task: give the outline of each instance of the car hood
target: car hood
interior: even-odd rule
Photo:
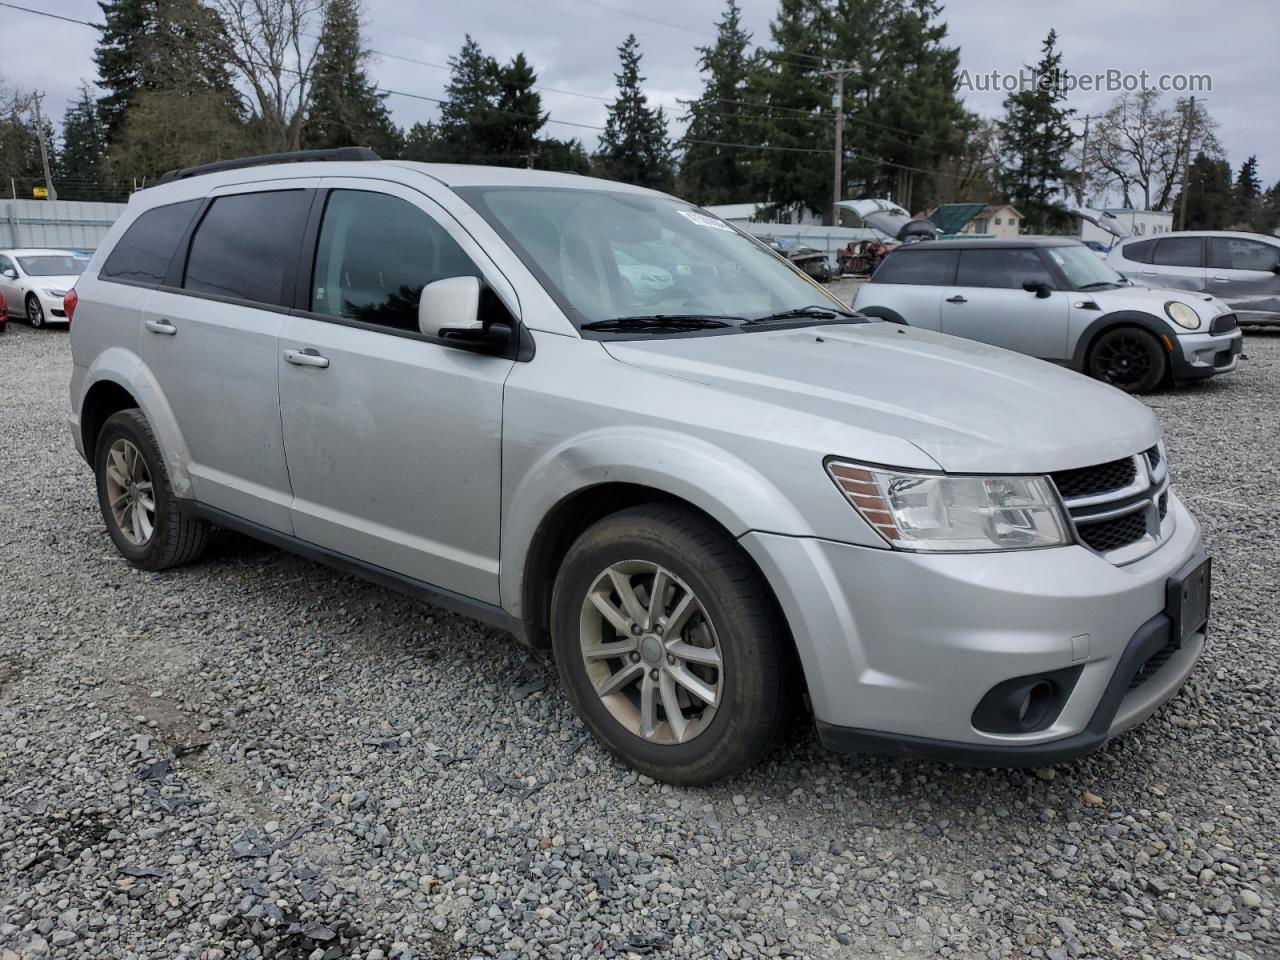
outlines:
[[[28,276],[24,279],[29,286],[43,290],[69,290],[78,279],[78,275],[62,275],[58,276]]]
[[[1227,304],[1210,294],[1181,289],[1136,284],[1112,289],[1080,292],[1095,301],[1102,310],[1108,313],[1123,310],[1142,310],[1165,319],[1164,305],[1171,300],[1178,300],[1192,307],[1206,321],[1231,310]]]
[[[1159,426],[1149,408],[1118,390],[1048,363],[975,342],[895,324],[874,323],[825,325],[778,331],[603,343],[610,355],[622,362],[716,388],[730,404],[736,396],[813,415],[816,433],[832,421],[910,442],[950,472],[1039,473],[1100,463],[1136,453],[1158,442]],[[857,458],[859,449],[834,449],[824,453]]]

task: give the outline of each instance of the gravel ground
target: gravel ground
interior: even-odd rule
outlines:
[[[1215,383],[1149,398],[1164,422],[1175,485],[1201,519],[1216,559],[1212,642],[1192,682],[1148,723],[1086,760],[1046,771],[977,771],[903,760],[828,755],[802,727],[765,766],[713,789],[673,789],[638,778],[596,748],[559,694],[552,664],[483,627],[229,534],[197,565],[157,575],[135,571],[116,555],[102,527],[89,474],[66,438],[67,335],[11,325],[0,349],[0,883],[0,960],[31,956],[136,958],[729,957],[1280,957],[1276,875],[1280,844],[1280,733],[1277,722],[1280,334],[1251,335],[1242,370]]]

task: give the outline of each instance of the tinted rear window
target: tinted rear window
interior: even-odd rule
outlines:
[[[1134,262],[1145,263],[1152,263],[1156,240],[1146,240],[1140,242],[1125,244],[1122,248],[1121,252],[1124,259]]]
[[[1198,237],[1165,237],[1157,241],[1153,262],[1159,265],[1195,267],[1203,265],[1202,252],[1202,240]]]
[[[899,250],[888,255],[877,270],[874,277],[875,282],[890,283],[939,285],[949,282],[955,256],[954,252],[946,250],[930,251],[909,251]]]
[[[309,205],[309,194],[302,190],[264,192],[218,197],[211,205],[194,234],[183,285],[186,289],[274,305],[288,305],[292,300],[292,278]]]
[[[154,208],[142,214],[126,231],[108,257],[99,275],[103,279],[128,280],[143,283],[162,283],[176,248],[201,202],[199,199]]]

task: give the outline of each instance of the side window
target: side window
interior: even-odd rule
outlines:
[[[1124,244],[1120,252],[1124,259],[1134,262],[1150,264],[1153,260],[1154,248],[1157,241],[1153,240],[1140,241],[1142,242]]]
[[[1202,240],[1198,237],[1162,237],[1157,242],[1153,263],[1160,265],[1191,267],[1203,267]]]
[[[1209,239],[1210,263],[1213,268],[1264,271],[1273,270],[1280,258],[1280,246],[1274,246],[1257,241],[1243,238],[1222,237]]]
[[[311,312],[361,321],[405,331],[418,331],[418,303],[424,286],[437,280],[460,276],[481,276],[480,271],[446,230],[423,210],[400,198],[374,192],[337,190],[329,194],[322,222],[311,288]]]
[[[292,299],[291,279],[309,206],[309,193],[303,190],[283,190],[223,196],[213,201],[194,234],[183,283],[185,289],[275,305],[289,305]]]
[[[887,256],[876,271],[874,278],[875,282],[888,283],[938,285],[948,283],[954,264],[954,253],[950,251],[915,250],[911,251],[896,251]]]
[[[1041,259],[1036,249],[983,249],[961,250],[956,281],[956,286],[1000,288],[1020,288],[1028,280],[1045,283],[1053,287],[1056,283]]]
[[[0,256],[0,273],[2,273],[8,269],[12,269],[13,266],[10,260],[4,256]]]
[[[159,284],[163,282],[174,253],[201,201],[191,200],[153,208],[138,217],[115,245],[99,273],[100,278]]]

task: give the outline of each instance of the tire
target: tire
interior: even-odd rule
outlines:
[[[714,524],[690,510],[664,505],[642,505],[608,516],[586,530],[571,547],[559,571],[552,598],[553,649],[563,685],[583,722],[612,754],[641,773],[672,784],[700,785],[714,782],[755,765],[773,749],[793,716],[796,694],[794,655],[786,631],[768,598],[768,587],[735,542]],[[625,621],[625,604],[609,571],[632,584],[631,596],[644,607],[654,599],[650,587],[659,569],[665,575],[661,616],[644,620],[640,636],[628,636],[620,622],[607,619],[588,596],[596,592]],[[613,643],[617,657],[586,657],[596,643]],[[596,691],[625,674],[633,679],[606,696]],[[645,734],[644,686],[651,690],[648,716],[655,721]],[[716,693],[712,703],[693,694],[694,688]],[[682,618],[675,636],[661,627]],[[682,617],[677,613],[687,593],[691,598]],[[674,703],[678,719],[667,712],[667,703]]]
[[[94,467],[100,507],[109,533],[119,552],[135,567],[154,572],[194,561],[205,550],[210,524],[193,515],[187,503],[174,496],[155,437],[145,416],[137,409],[127,409],[114,414],[105,421],[95,443]],[[121,477],[134,484],[134,498],[121,502]],[[151,511],[145,509],[147,488],[136,486],[149,481]],[[150,524],[136,522],[137,510],[130,507],[140,507]],[[124,521],[115,511],[123,507]]]
[[[1146,393],[1156,388],[1165,380],[1168,370],[1168,361],[1164,348],[1153,334],[1135,327],[1120,327],[1105,332],[1092,344],[1086,368],[1090,376],[1133,394]]]
[[[43,308],[38,298],[35,294],[28,294],[26,301],[26,309],[28,322],[33,329],[41,329],[45,324],[45,318]]]

